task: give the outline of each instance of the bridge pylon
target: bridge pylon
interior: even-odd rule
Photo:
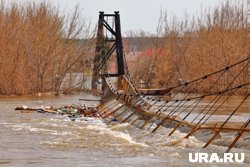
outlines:
[[[99,12],[99,17],[97,34],[96,41],[95,55],[93,65],[94,63],[92,78],[92,90],[97,90],[98,86],[99,80],[102,77],[116,77],[117,79],[117,87],[119,90],[121,80],[121,76],[125,74],[124,63],[122,38],[121,33],[120,16],[118,11],[116,11],[112,14],[106,14],[103,12]],[[112,67],[116,67],[114,68],[112,70]],[[111,65],[111,69],[110,68]]]

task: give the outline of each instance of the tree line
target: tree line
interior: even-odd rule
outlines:
[[[149,48],[153,48],[155,52],[151,52],[151,56],[145,57],[137,61],[136,69],[131,70],[133,80],[138,84],[141,80],[145,83],[144,87],[156,87],[165,88],[180,84],[185,83],[227,67],[228,66],[246,58],[249,56],[250,43],[249,30],[247,23],[247,10],[242,1],[237,3],[229,1],[210,10],[204,9],[201,15],[190,17],[186,15],[181,20],[176,17],[168,17],[167,12],[161,12],[161,16],[159,22],[156,34],[152,35],[151,41],[147,38],[147,44],[142,50]],[[213,88],[213,92],[224,90],[234,79],[239,72],[240,74],[234,82],[233,86],[239,85],[250,82],[250,67],[245,68],[241,74],[240,71],[247,62],[230,69],[223,76]],[[212,77],[210,77],[204,82],[195,88],[193,91],[199,93],[204,92],[217,80],[219,74]],[[137,33],[130,33],[130,37],[139,37],[143,38],[150,35],[141,32]],[[249,87],[246,87],[237,92],[241,94],[249,92]],[[161,52],[158,51],[160,48]]]
[[[72,86],[77,79],[77,90],[83,90],[86,82],[92,70],[92,60],[94,56],[95,40],[95,34],[90,29],[90,23],[80,16],[80,12],[77,6],[71,15],[61,14],[57,8],[48,3],[31,3],[23,5],[15,3],[7,5],[0,1],[0,95],[21,95],[51,92],[56,94],[62,91],[62,84],[65,92],[70,92],[73,88]],[[199,16],[190,17],[186,15],[181,20],[174,16],[170,17],[162,10],[157,27],[156,33],[153,35],[142,31],[138,32],[129,32],[123,40],[125,49],[132,43],[136,41],[140,51],[145,51],[150,50],[150,56],[145,56],[137,60],[132,69],[129,65],[132,80],[136,83],[143,81],[145,87],[155,87],[166,88],[193,80],[200,77],[226,67],[249,56],[249,30],[247,26],[247,10],[242,1],[236,4],[229,1],[211,10],[204,9]],[[212,91],[219,91],[225,89],[242,67],[242,65],[233,68],[223,76]],[[250,69],[248,66],[240,75],[234,85],[250,82]],[[211,84],[215,82],[217,76],[209,78],[203,83],[196,87],[195,92],[205,92]],[[241,93],[249,92],[249,88],[241,89]],[[65,86],[65,80],[70,80]]]

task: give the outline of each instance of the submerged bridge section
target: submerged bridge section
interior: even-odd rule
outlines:
[[[231,150],[239,140],[244,139],[244,135],[249,135],[250,113],[246,113],[250,105],[249,93],[236,99],[233,96],[243,90],[249,90],[250,86],[248,73],[250,60],[250,55],[236,63],[219,70],[196,79],[182,84],[167,88],[159,89],[147,89],[139,90],[132,84],[125,58],[123,52],[119,11],[112,14],[106,14],[100,11],[98,26],[96,49],[96,54],[94,60],[94,64],[92,88],[101,90],[102,98],[99,108],[102,117],[111,123],[111,118],[116,118],[119,122],[123,123],[127,122],[139,128],[147,129],[153,133],[163,128],[172,128],[171,132],[165,135],[171,136],[178,130],[184,130],[187,135],[183,138],[188,138],[193,135],[196,135],[198,131],[202,131],[211,132],[210,138],[207,139],[204,148],[210,145],[213,141],[218,140],[228,133],[234,133],[235,137],[229,140],[227,152]],[[208,85],[205,91],[199,95],[192,93],[202,85]],[[227,79],[226,84],[222,85],[220,84]],[[219,85],[222,90],[215,89]],[[228,79],[229,75],[234,76]],[[245,116],[241,117],[244,112]]]

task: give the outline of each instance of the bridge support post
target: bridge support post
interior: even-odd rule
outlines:
[[[118,90],[122,90],[122,77],[125,73],[123,53],[123,48],[121,32],[120,17],[119,12],[115,10],[114,14],[105,14],[104,12],[100,12],[99,17],[98,26],[98,30],[96,40],[96,45],[94,63],[92,78],[92,90],[97,90],[98,80],[102,74],[106,77],[117,77],[117,86]],[[110,74],[108,65],[107,61],[108,62],[112,56],[113,55],[114,55],[116,59],[117,69],[117,73],[113,74]]]

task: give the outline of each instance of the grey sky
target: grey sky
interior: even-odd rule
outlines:
[[[151,32],[155,32],[157,24],[161,9],[166,10],[169,14],[173,15],[174,14],[180,17],[186,12],[191,15],[196,13],[200,11],[201,7],[212,7],[221,3],[222,0],[58,0],[63,7],[68,9],[72,9],[75,4],[80,4],[82,11],[83,15],[87,17],[87,18],[91,18],[92,23],[96,22],[98,18],[99,11],[103,11],[106,13],[112,12],[117,10],[120,11],[121,16],[122,30],[124,32],[131,30],[142,30]]]
[[[98,17],[99,11],[103,11],[106,13],[113,13],[113,11],[120,11],[121,17],[122,28],[122,32],[124,33],[130,30],[143,30],[149,32],[155,32],[158,20],[160,13],[160,9],[166,10],[168,13],[168,15],[175,15],[179,17],[183,16],[185,12],[190,15],[199,14],[202,8],[212,8],[217,5],[221,4],[224,0],[46,0],[51,2],[57,6],[59,4],[61,11],[68,13],[72,11],[75,5],[79,4],[82,11],[82,16],[88,18],[86,19],[91,19],[92,25],[96,24]],[[36,1],[34,0],[14,0],[23,2],[26,1]],[[38,1],[44,1],[42,0],[35,0]]]

